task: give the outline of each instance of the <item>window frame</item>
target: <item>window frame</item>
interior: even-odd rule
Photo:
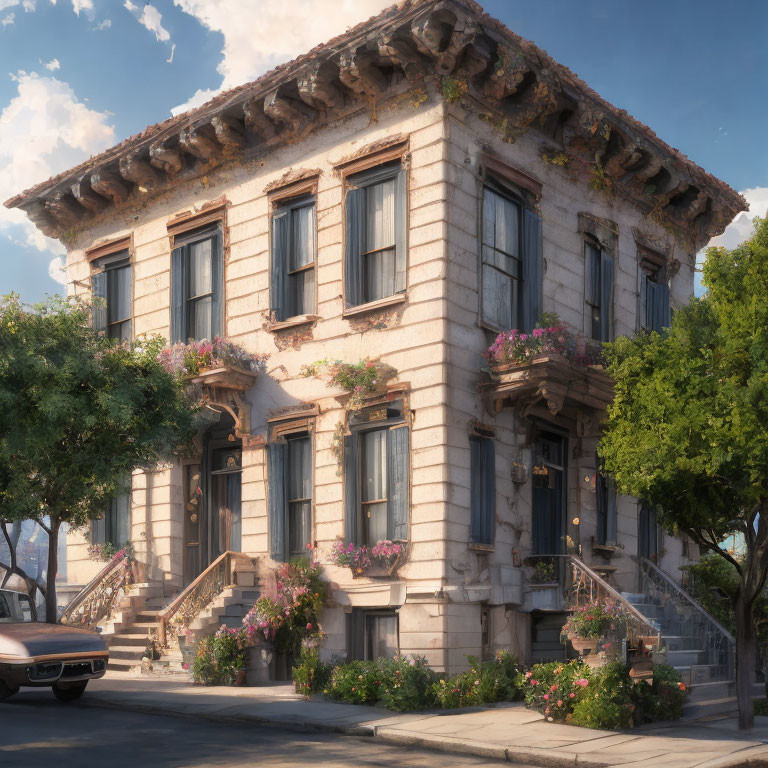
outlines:
[[[354,607],[346,616],[346,631],[347,661],[358,660],[370,660],[374,658],[372,651],[373,636],[369,628],[369,619],[386,618],[394,618],[396,625],[396,654],[401,653],[399,612],[399,608],[374,608]]]
[[[93,310],[93,322],[95,330],[102,331],[108,337],[123,341],[123,336],[113,336],[110,332],[111,327],[128,325],[128,334],[125,340],[130,342],[134,337],[134,273],[132,252],[129,239],[122,239],[113,245],[109,244],[93,250],[93,255],[89,252],[91,292],[92,299],[97,297],[94,279],[98,276],[103,276],[104,284],[102,288],[104,296],[97,296],[105,301],[105,306]],[[130,291],[128,312],[127,316],[118,321],[110,321],[110,287],[113,283],[112,277],[117,271],[127,268]],[[103,255],[104,250],[111,245],[107,253]]]
[[[611,342],[614,338],[614,308],[616,275],[614,251],[594,236],[585,235],[584,239],[585,287],[585,304],[588,308],[589,321],[586,331],[591,339],[601,342]],[[604,272],[607,260],[611,261],[610,290],[610,297],[605,297],[604,292]],[[604,313],[607,313],[607,337],[603,338],[602,328]],[[596,281],[592,262],[593,258],[597,261],[596,270]]]
[[[318,301],[318,268],[317,199],[316,187],[301,191],[290,197],[281,197],[272,201],[272,207],[270,215],[270,264],[269,269],[270,291],[270,309],[275,323],[291,322],[295,319],[314,315],[317,311]],[[297,210],[312,207],[312,262],[295,269],[291,269],[291,263],[294,253],[293,221]],[[290,313],[289,306],[295,303],[295,296],[291,302],[291,294],[289,290],[290,276],[313,270],[312,306],[308,312]],[[277,268],[277,259],[275,237],[275,218],[281,215],[288,215],[287,239],[283,261],[280,267],[283,271],[282,297],[279,303],[274,295],[276,288],[276,277],[274,273]]]
[[[661,332],[665,326],[656,327],[654,319],[657,313],[653,312],[649,323],[649,285],[657,286],[654,301],[659,301],[659,292],[666,292],[667,308],[664,314],[671,318],[671,294],[667,266],[665,257],[661,254],[641,246],[638,250],[638,278],[639,284],[638,331],[652,331]]]
[[[93,545],[111,543],[115,548],[131,543],[132,521],[132,489],[130,481],[126,481],[125,489],[111,498],[104,508],[101,517],[91,520],[90,531],[90,541]],[[127,499],[126,521],[128,536],[127,541],[116,541],[119,527],[117,519],[118,511],[115,506],[119,499]]]
[[[404,162],[404,154],[393,158],[387,157],[361,169],[356,166],[344,176],[344,234],[343,257],[343,300],[344,314],[352,314],[366,308],[404,300],[408,293],[409,249],[409,174]],[[393,245],[365,250],[367,239],[368,189],[390,180],[394,181],[393,220]],[[367,296],[366,273],[367,257],[390,250],[394,251],[393,261],[394,271],[393,279],[394,291],[390,294],[372,299]],[[355,224],[349,220],[350,193],[357,190],[365,192],[360,213],[362,221]],[[348,264],[351,258],[357,258],[359,275],[357,287],[350,286],[348,274],[351,270]],[[349,239],[354,228],[360,238],[358,251],[354,256],[350,251],[352,244]],[[402,286],[398,289],[398,276],[402,266]],[[355,291],[359,291],[359,297],[355,297]]]
[[[313,543],[314,499],[315,490],[314,475],[314,465],[313,454],[314,442],[310,431],[290,433],[284,437],[289,445],[289,449],[287,453],[286,482],[287,486],[286,497],[286,552],[288,559],[306,554],[307,546]],[[291,498],[290,491],[293,467],[290,457],[290,442],[300,440],[306,440],[308,444],[308,475],[310,496],[295,499]],[[296,504],[307,504],[309,519],[307,529],[307,539],[301,550],[291,550],[291,529],[292,511],[291,507]]]
[[[172,343],[190,343],[190,301],[199,300],[211,295],[211,339],[216,336],[226,336],[227,313],[226,308],[226,279],[228,247],[226,217],[226,204],[222,203],[193,215],[182,215],[167,225],[171,245],[170,296],[170,335]],[[213,239],[215,247],[211,247],[211,291],[207,294],[193,297],[189,295],[190,272],[189,267],[190,247],[207,239]],[[180,267],[182,271],[181,287],[176,288],[175,270]],[[176,309],[176,290],[181,290],[181,307]],[[176,327],[180,319],[182,328]],[[183,250],[177,258],[176,253]],[[218,316],[215,308],[218,304]]]

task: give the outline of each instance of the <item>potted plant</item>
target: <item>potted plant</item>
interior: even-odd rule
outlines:
[[[562,630],[562,637],[567,639],[580,656],[591,666],[599,666],[614,658],[621,648],[618,639],[626,625],[626,616],[612,601],[597,601],[574,606]]]
[[[528,573],[529,593],[529,599],[532,610],[557,611],[561,610],[561,593],[555,560],[544,558],[532,558],[526,562],[533,569]]]

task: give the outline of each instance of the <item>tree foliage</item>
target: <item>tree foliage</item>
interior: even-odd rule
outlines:
[[[156,358],[164,340],[156,339],[131,345],[121,344],[93,331],[89,323],[89,307],[76,300],[53,299],[29,312],[13,294],[0,300],[0,520],[36,519],[49,533],[49,564],[47,576],[47,621],[55,620],[56,544],[60,525],[65,521],[76,527],[101,514],[109,500],[120,491],[120,484],[135,468],[152,466],[183,448],[193,436],[195,406],[187,394],[182,381],[166,371]]]
[[[751,703],[744,692],[754,665],[754,603],[762,593],[768,573],[768,221],[757,220],[754,237],[732,251],[721,248],[708,248],[703,281],[709,293],[676,312],[669,332],[642,334],[635,338],[621,338],[607,346],[607,357],[616,392],[599,450],[607,470],[622,490],[657,506],[666,529],[685,531],[703,550],[712,552],[730,562],[738,577],[735,599],[741,727],[751,724]],[[719,546],[725,537],[734,533],[744,536],[745,556],[739,561]]]

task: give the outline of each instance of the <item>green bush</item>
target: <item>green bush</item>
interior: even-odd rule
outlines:
[[[332,672],[330,682],[324,692],[332,698],[349,703],[378,705],[397,711],[409,711],[428,708],[434,704],[432,685],[436,678],[435,674],[427,665],[423,658],[396,657],[392,659],[381,658],[369,661],[356,661],[336,667]]]
[[[768,699],[754,700],[754,714],[757,716],[764,716],[768,715]]]
[[[467,657],[471,667],[468,671],[447,679],[442,679],[434,684],[434,695],[437,703],[444,709],[450,709],[496,703],[500,701],[511,701],[521,698],[520,683],[520,667],[515,656],[505,651],[499,651],[494,661],[479,663],[475,657]]]
[[[586,664],[576,659],[567,663],[559,662],[542,663],[534,665],[530,670],[520,677],[520,686],[527,706],[542,713],[551,721],[563,722],[571,716],[574,708],[587,694],[592,682],[592,669]]]
[[[237,676],[238,671],[245,668],[245,656],[247,645],[247,639],[244,630],[222,628],[214,635],[203,639],[199,643],[193,665],[193,674],[195,682],[207,685],[229,685],[233,684]]]
[[[681,719],[683,706],[687,697],[686,687],[682,682],[680,676],[674,668],[668,665],[655,665],[653,671],[653,681],[651,685],[643,683],[636,685],[633,689],[633,700],[637,708],[634,719],[636,724]]]
[[[633,685],[626,666],[620,662],[612,662],[594,671],[582,695],[574,706],[570,720],[575,725],[591,728],[616,730],[631,727],[635,708],[633,697]]]
[[[298,665],[292,668],[292,678],[296,692],[301,694],[307,698],[314,693],[322,693],[330,681],[333,665],[321,662],[317,648],[303,648],[301,652]]]

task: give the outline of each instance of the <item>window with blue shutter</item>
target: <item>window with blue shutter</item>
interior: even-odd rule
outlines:
[[[640,272],[640,325],[643,329],[660,332],[665,328],[669,328],[671,321],[670,294],[665,267],[651,268],[641,263]]]
[[[542,268],[541,219],[535,212],[525,207],[523,200],[517,198],[500,185],[490,182],[483,187],[481,275],[481,315],[483,324],[495,330],[519,328],[529,331],[533,329],[540,313],[541,272]]]
[[[277,322],[296,316],[315,313],[316,255],[316,205],[313,197],[304,196],[280,205],[275,211],[272,217],[270,293],[271,309]]]
[[[94,306],[92,314],[93,325],[96,330],[105,332],[108,337],[123,341],[129,341],[132,336],[132,271],[128,251],[122,251],[94,262],[98,271],[91,276],[92,295],[94,299],[98,299]]]
[[[405,172],[400,160],[350,177],[346,198],[345,221],[345,301],[347,306],[354,306],[378,300],[404,292],[406,288],[407,240],[407,196]]]
[[[585,240],[586,266],[586,287],[585,294],[586,302],[589,307],[590,321],[590,333],[592,338],[599,341],[610,341],[612,337],[613,299],[613,255],[595,241]]]
[[[266,448],[267,462],[267,473],[268,487],[267,491],[270,555],[273,560],[280,561],[287,561],[287,506],[286,502],[287,494],[287,480],[286,476],[288,445],[285,441],[267,444]]]
[[[192,340],[212,339],[221,335],[223,326],[223,258],[221,229],[217,226],[210,227],[175,238],[171,261],[171,342],[185,342]]]
[[[345,511],[345,541],[371,547],[381,540],[406,540],[408,536],[408,516],[410,500],[410,429],[403,420],[402,402],[364,409],[356,413],[350,424],[351,434],[345,438],[344,449]]]
[[[471,497],[470,520],[470,542],[474,544],[491,545],[493,541],[495,518],[495,446],[493,438],[483,436],[473,435],[469,437],[470,445],[470,483]]]

